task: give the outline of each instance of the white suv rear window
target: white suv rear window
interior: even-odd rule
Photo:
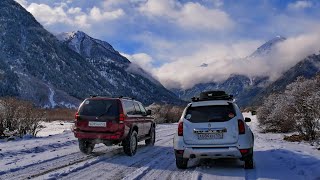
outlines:
[[[187,110],[185,117],[188,121],[195,123],[210,122],[224,122],[229,120],[236,116],[234,108],[232,104],[228,104],[230,105],[221,105],[207,106],[189,107]]]

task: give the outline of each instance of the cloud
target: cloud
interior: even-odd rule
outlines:
[[[112,20],[117,19],[125,15],[124,11],[122,9],[118,9],[113,11],[107,12],[109,11],[101,12],[100,8],[94,7],[90,10],[89,19],[96,21],[108,20]]]
[[[152,64],[153,60],[153,58],[149,55],[145,53],[138,53],[130,55],[129,54],[121,53],[121,54],[127,58],[133,63],[139,66],[145,70],[149,73],[153,74],[153,69],[154,69]]]
[[[267,59],[263,59],[266,61],[270,61],[271,60],[273,62],[268,62],[270,67],[270,71],[273,72],[269,76],[274,80],[286,70],[293,66],[300,61],[310,55],[315,54],[319,54],[320,50],[320,30],[307,34],[304,34],[289,38],[285,41],[277,45],[274,53],[269,56],[271,57]],[[270,74],[267,71],[266,74]],[[275,68],[275,71],[272,69]]]
[[[152,64],[153,60],[151,56],[147,54],[143,53],[140,53],[129,55],[130,54],[120,53],[127,58],[132,62],[128,68],[127,70],[130,72],[141,75],[142,76],[148,79],[156,84],[161,85],[157,79],[158,78],[154,76],[154,68]]]
[[[220,7],[224,5],[224,4],[223,0],[209,0],[212,1],[213,5],[216,7]]]
[[[161,59],[162,64],[171,62],[176,61],[183,57],[183,58],[194,57],[194,61],[204,61],[207,59],[215,59],[236,58],[240,58],[246,56],[253,51],[263,42],[259,40],[254,40],[246,39],[239,41],[227,41],[222,42],[219,40],[213,39],[206,36],[202,37],[190,36],[186,39],[179,39],[163,38],[151,33],[148,33],[135,37],[135,40],[143,42],[143,50],[146,46],[150,52],[148,54],[152,56],[155,62],[158,62],[155,60]]]
[[[82,12],[82,9],[78,7],[75,8],[71,7],[73,8],[69,8],[67,12],[70,14],[78,14]]]
[[[164,86],[170,88],[178,88],[187,89],[192,87],[196,84],[216,81],[220,81],[226,79],[232,72],[230,71],[231,67],[234,63],[234,59],[238,59],[247,55],[253,51],[261,42],[257,41],[247,41],[245,42],[240,42],[232,44],[217,44],[211,43],[190,45],[189,49],[195,48],[192,54],[184,56],[182,55],[176,59],[169,62],[158,68],[154,70],[155,75]],[[201,67],[203,63],[207,64],[206,68]]]
[[[173,0],[161,0],[163,1],[155,0],[148,0],[146,3],[141,5],[139,9],[141,13],[149,17],[154,18],[166,18],[170,23],[177,24],[182,27],[186,29],[195,30],[215,30],[220,31],[229,29],[233,27],[234,23],[230,17],[227,13],[219,9],[211,9],[204,6],[198,3],[190,2],[182,4],[177,1]]]
[[[183,6],[183,7],[180,13],[181,13],[179,17],[177,19],[178,24],[179,24],[184,27],[196,29],[220,30],[221,31],[229,29],[233,26],[233,23],[228,14],[218,9],[208,9],[205,7],[197,3],[188,3]]]
[[[26,7],[28,3],[27,0],[16,0],[14,1],[18,2],[21,6]]]
[[[107,10],[101,9],[95,6],[84,11],[81,7],[69,7],[69,4],[73,2],[69,0],[65,2],[57,2],[51,5],[34,3],[28,4],[27,0],[17,0],[17,2],[21,4],[28,11],[33,14],[38,21],[47,27],[64,24],[64,25],[74,27],[87,29],[91,26],[96,23],[100,23],[104,22],[105,23],[111,21],[116,20],[125,16],[125,12],[120,8],[111,10]]]
[[[45,25],[49,25],[57,23],[66,23],[68,24],[73,23],[71,19],[67,16],[67,14],[64,10],[62,6],[60,6],[52,8],[49,6],[45,4],[41,4],[31,3],[28,7],[27,5],[27,10],[35,16],[37,20],[44,24]]]
[[[299,10],[309,8],[313,6],[311,5],[313,5],[311,1],[297,1],[293,3],[289,3],[288,5],[288,9],[293,10]]]
[[[190,56],[178,58],[176,61],[166,63],[166,64],[154,70],[156,76],[165,87],[172,88],[178,88],[187,89],[192,87],[196,84],[200,83],[217,82],[226,80],[231,74],[239,74],[251,77],[260,76],[266,76],[270,77],[270,80],[274,80],[280,76],[284,72],[309,55],[314,54],[319,54],[320,46],[320,31],[301,35],[289,38],[285,41],[277,44],[273,49],[269,55],[252,59],[226,57],[228,56],[228,52],[233,52],[239,50],[241,53],[245,49],[247,49],[247,55],[251,54],[252,47],[256,42],[247,43],[243,42],[229,46],[220,46],[214,45],[208,46],[208,49],[200,51]],[[220,51],[220,59],[217,55],[217,52],[210,51],[209,49]],[[200,65],[204,63],[208,66],[204,68]],[[205,58],[210,56],[212,57],[216,56],[216,58]]]

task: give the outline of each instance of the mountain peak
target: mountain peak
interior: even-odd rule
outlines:
[[[265,43],[264,45],[267,44],[273,44],[287,40],[286,39],[286,38],[280,35],[278,35],[276,36],[270,40]]]
[[[60,40],[60,41],[66,44],[73,50],[84,57],[91,58],[99,56],[101,60],[102,59],[110,59],[122,63],[126,63],[124,64],[130,63],[127,59],[119,54],[119,52],[114,49],[108,42],[97,39],[94,38],[83,32],[78,30],[79,31],[65,32],[61,33],[55,36]]]
[[[77,30],[79,31],[65,32],[61,33],[56,35],[56,36],[58,39],[59,40],[63,42],[67,41],[76,37],[78,38],[82,38],[86,36],[90,37],[85,33],[84,32]]]
[[[249,56],[251,58],[255,57],[264,56],[270,53],[273,47],[277,44],[286,40],[286,38],[282,36],[278,35],[276,36],[265,43],[259,47],[258,47],[256,51]]]

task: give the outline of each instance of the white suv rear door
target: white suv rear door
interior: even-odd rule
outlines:
[[[238,120],[235,109],[232,103],[227,103],[223,105],[190,106],[188,108],[185,114],[183,124],[183,134],[184,140],[186,144],[199,145],[208,145],[231,144],[238,142]]]

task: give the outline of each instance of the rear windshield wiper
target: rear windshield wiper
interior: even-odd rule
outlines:
[[[208,119],[208,122],[221,122],[226,120],[222,118],[211,118],[213,119]]]
[[[99,118],[105,115],[109,112],[109,108],[110,109],[112,105],[108,107],[106,111],[98,116],[96,117]]]

